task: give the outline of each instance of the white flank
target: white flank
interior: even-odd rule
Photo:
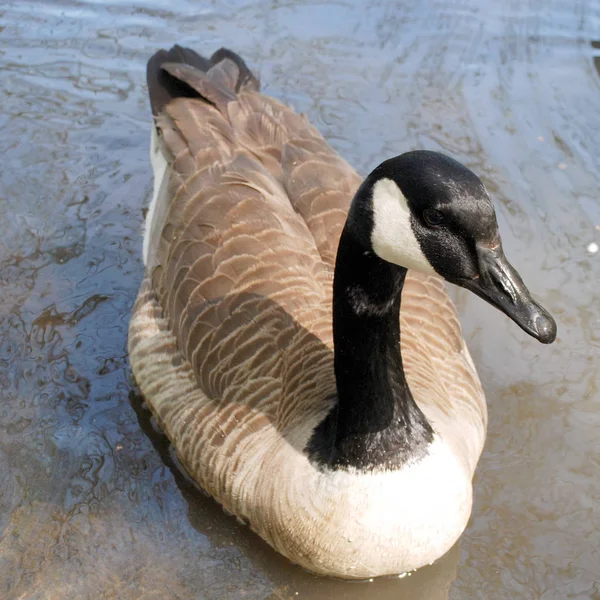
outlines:
[[[406,199],[395,182],[387,178],[383,178],[374,185],[372,198],[374,223],[371,241],[375,253],[381,258],[392,263],[427,274],[436,274],[435,270],[423,253],[412,229],[411,224],[410,209]]]
[[[150,241],[156,241],[159,234],[160,236],[159,226],[162,225],[166,210],[166,199],[169,178],[171,170],[167,161],[161,149],[158,136],[156,131],[156,127],[152,127],[150,150],[150,156],[154,177],[153,197],[148,208],[145,224],[145,230],[143,242],[143,255],[145,267],[149,265],[153,251],[153,247]]]

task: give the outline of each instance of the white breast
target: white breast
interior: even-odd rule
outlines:
[[[270,467],[271,479],[267,487],[276,486],[278,490],[278,507],[272,514],[273,522],[261,534],[270,539],[279,550],[310,570],[349,578],[366,578],[376,575],[404,573],[431,563],[450,549],[465,528],[471,511],[472,497],[471,476],[446,443],[436,437],[427,456],[421,460],[400,470],[365,473],[354,470],[318,471],[298,453],[298,462],[292,459],[291,453],[286,453],[287,464],[278,466],[279,476],[273,477],[274,470]]]

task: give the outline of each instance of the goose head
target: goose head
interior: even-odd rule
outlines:
[[[526,332],[543,343],[552,343],[556,336],[556,324],[552,317],[531,295],[518,273],[504,255],[493,204],[481,180],[470,170],[458,162],[440,153],[428,151],[412,151],[385,161],[370,174],[360,188],[352,205],[347,225],[366,247],[383,260],[425,273],[435,273],[450,282],[473,292],[506,314]]]

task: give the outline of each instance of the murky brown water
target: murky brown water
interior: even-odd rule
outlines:
[[[588,245],[600,241],[600,78],[594,66],[599,64],[600,2],[591,0],[404,0],[296,0],[108,0],[3,1],[0,5],[0,397],[0,599],[278,599],[581,599],[600,599],[600,394],[597,386],[600,352],[600,255]],[[474,517],[459,544],[438,563],[402,579],[350,584],[311,576],[286,562],[186,481],[173,464],[165,438],[156,433],[133,388],[125,350],[128,317],[142,273],[141,246],[142,209],[151,186],[148,156],[149,115],[144,84],[145,61],[155,49],[177,41],[209,53],[221,45],[232,45],[260,73],[266,91],[306,111],[335,147],[364,173],[386,156],[414,148],[442,149],[479,172],[496,198],[507,254],[559,323],[559,341],[549,348],[538,344],[478,299],[455,291],[466,334],[487,392],[490,409],[489,438],[476,476]]]

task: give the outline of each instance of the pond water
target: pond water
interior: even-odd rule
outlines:
[[[0,598],[13,599],[350,599],[600,599],[600,302],[600,199],[600,43],[600,2],[591,0],[406,0],[398,3],[385,0],[46,0],[4,0],[0,12]],[[128,318],[142,275],[141,249],[143,213],[151,186],[148,148],[150,117],[144,82],[146,60],[157,49],[176,42],[210,53],[224,44],[240,52],[262,79],[264,90],[305,112],[339,152],[364,174],[384,158],[414,148],[438,149],[456,157],[480,174],[495,199],[506,252],[536,296],[557,318],[560,336],[553,346],[540,345],[479,299],[453,289],[468,341],[487,393],[490,415],[488,441],[476,474],[474,515],[459,543],[434,565],[405,577],[353,584],[317,577],[289,564],[188,482],[173,462],[167,440],[155,430],[131,379],[126,348]]]

